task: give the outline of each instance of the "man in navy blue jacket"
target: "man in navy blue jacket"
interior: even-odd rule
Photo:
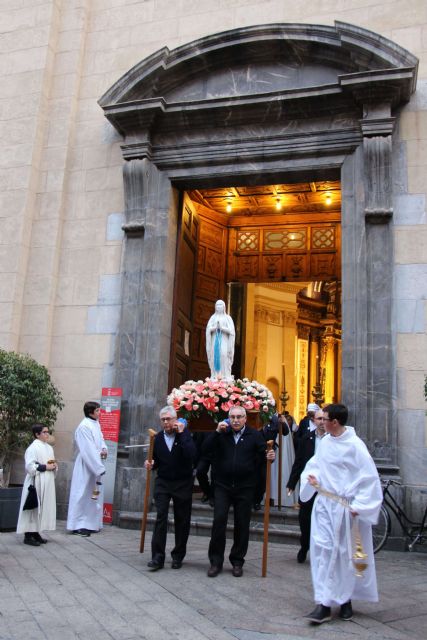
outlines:
[[[216,577],[222,569],[226,540],[226,530],[230,505],[234,510],[234,540],[229,556],[232,567],[232,572],[235,577],[242,577],[244,560],[248,547],[251,510],[258,477],[266,456],[266,444],[261,433],[247,426],[245,408],[236,405],[229,410],[229,422],[220,422],[217,428],[206,441],[202,451],[211,456],[214,481],[214,517],[209,548],[210,567],[208,571],[208,577]],[[274,451],[268,451],[267,459],[274,460]]]
[[[154,499],[157,510],[157,515],[151,543],[152,551],[152,558],[147,565],[151,571],[156,571],[164,567],[168,519],[169,501],[173,501],[175,537],[175,545],[171,552],[173,569],[180,569],[186,553],[187,542],[189,534],[192,502],[193,472],[194,463],[196,458],[196,448],[184,421],[178,420],[176,412],[172,407],[166,406],[161,410],[159,414],[163,429],[154,438],[153,460],[145,462],[145,468],[157,470],[157,474],[154,487]]]

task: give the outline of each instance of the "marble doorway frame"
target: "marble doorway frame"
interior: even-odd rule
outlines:
[[[305,25],[262,25],[207,37],[171,52],[164,48],[124,75],[99,101],[106,116],[123,138],[125,208],[122,311],[115,365],[116,385],[124,388],[122,444],[144,442],[146,429],[157,423],[157,412],[167,395],[175,258],[180,193],[189,189],[237,184],[269,184],[340,173],[342,193],[342,400],[349,406],[351,419],[381,467],[397,472],[394,343],[391,320],[393,268],[392,195],[393,132],[399,109],[415,90],[417,61],[412,55],[385,38],[351,25],[336,22],[334,28]],[[275,86],[267,93],[244,85],[235,97],[228,92],[238,68],[225,77],[219,72],[236,61],[269,72],[281,66],[284,55],[298,63],[305,85]],[[142,454],[137,448],[119,465],[119,510],[136,510],[140,507]],[[340,70],[333,82],[331,76],[334,67]],[[317,65],[312,79],[313,55]],[[202,92],[202,98],[195,99],[195,92]]]

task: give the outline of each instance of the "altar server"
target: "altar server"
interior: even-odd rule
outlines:
[[[327,432],[313,458],[309,460],[301,477],[300,500],[307,501],[317,491],[312,513],[310,552],[312,578],[316,608],[306,617],[311,623],[320,624],[331,619],[331,607],[340,606],[339,616],[344,620],[353,619],[352,599],[373,602],[378,600],[371,528],[377,521],[383,497],[378,472],[366,446],[351,427],[346,426],[349,410],[342,404],[330,404],[324,408],[323,418]],[[357,577],[353,563],[354,539],[357,528],[359,530],[364,551],[367,555],[367,567],[361,577]]]
[[[107,455],[107,449],[98,420],[100,411],[100,406],[97,402],[87,401],[83,408],[85,417],[78,426],[75,433],[75,441],[78,451],[77,457],[74,466],[70,492],[67,527],[73,534],[88,537],[93,532],[97,532],[102,528],[103,514],[103,492],[102,477],[105,473],[105,467],[103,461]]]

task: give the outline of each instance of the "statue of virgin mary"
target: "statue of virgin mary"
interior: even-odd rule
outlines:
[[[212,378],[216,378],[220,376],[227,379],[232,377],[231,372],[234,356],[235,334],[235,329],[233,319],[225,311],[226,307],[224,301],[218,300],[215,304],[215,313],[210,317],[206,329],[206,350]]]

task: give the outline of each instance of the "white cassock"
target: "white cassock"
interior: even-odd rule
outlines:
[[[106,447],[102,434],[99,422],[90,418],[84,418],[77,428],[75,434],[75,440],[78,450],[74,466],[70,492],[67,525],[68,530],[86,529],[96,531],[102,528],[103,512],[103,486],[95,483],[105,471],[100,455],[102,449]],[[97,500],[91,499],[94,488],[101,490]]]
[[[31,445],[26,449],[25,456],[25,466],[27,474],[24,482],[21,500],[20,509],[16,533],[37,532],[56,530],[56,504],[55,481],[56,472],[51,471],[37,472],[37,463],[45,465],[49,460],[55,460],[54,450],[50,445],[36,438]],[[28,486],[34,482],[36,488],[39,504],[38,508],[30,510],[23,511],[23,507],[28,494]]]
[[[314,503],[311,522],[310,559],[315,603],[327,606],[341,605],[351,599],[377,602],[378,598],[371,528],[377,521],[383,497],[378,472],[365,444],[355,433],[353,427],[347,427],[342,436],[334,437],[329,434],[325,435],[315,455],[308,462],[301,476],[300,499],[305,502],[311,498],[316,489],[307,482],[308,474],[314,475],[323,489],[348,499],[351,504],[351,509],[359,514],[358,523],[364,551],[367,555],[368,566],[361,577],[356,577],[352,559],[354,551],[353,531],[354,519],[347,508],[325,496],[318,494]]]
[[[286,487],[295,457],[295,452],[291,432],[287,435],[282,435],[282,465],[281,488],[281,506],[289,507],[293,507],[298,504],[298,492],[299,482],[296,486],[295,489],[290,496],[288,496]],[[278,505],[278,486],[279,464],[279,452],[276,448],[276,457],[275,461],[271,466],[271,499],[273,499],[275,505]]]

